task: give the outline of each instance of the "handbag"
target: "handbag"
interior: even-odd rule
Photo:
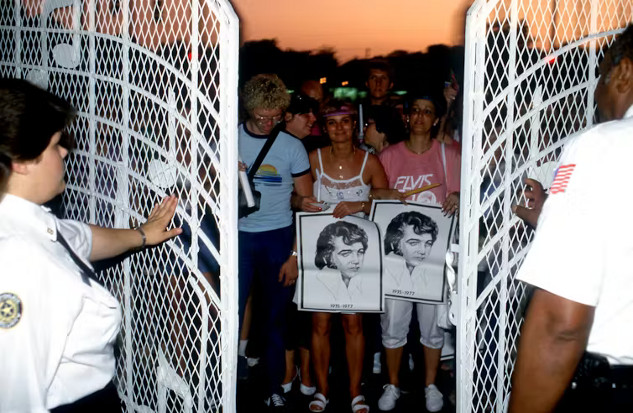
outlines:
[[[283,127],[283,122],[274,128],[268,138],[258,155],[254,163],[250,167],[247,176],[249,185],[255,204],[249,207],[242,187],[238,192],[238,218],[243,218],[259,210],[261,201],[261,193],[255,189],[254,181],[253,180],[256,173],[279,133]]]

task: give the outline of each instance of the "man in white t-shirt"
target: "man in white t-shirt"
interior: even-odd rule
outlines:
[[[633,223],[628,214],[608,208],[612,198],[619,207],[633,204],[633,192],[626,185],[633,174],[631,158],[633,151],[633,24],[616,41],[607,53],[600,67],[601,76],[595,91],[595,98],[603,123],[570,139],[565,147],[556,176],[539,218],[535,239],[517,278],[536,287],[522,330],[515,369],[509,412],[584,411],[633,411],[633,342],[630,331],[633,326],[633,270],[627,260],[633,250]]]

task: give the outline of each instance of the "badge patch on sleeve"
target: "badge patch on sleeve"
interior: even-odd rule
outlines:
[[[570,179],[572,175],[576,165],[574,164],[566,164],[568,165],[563,165],[558,168],[554,181],[552,183],[550,190],[550,194],[553,194],[565,192]]]
[[[22,306],[20,298],[15,294],[6,292],[8,293],[0,293],[0,328],[5,329],[11,328],[19,322],[22,314]]]

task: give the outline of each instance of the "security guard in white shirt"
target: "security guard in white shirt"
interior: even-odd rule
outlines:
[[[630,263],[633,246],[633,221],[628,213],[619,208],[633,205],[633,192],[628,185],[633,174],[633,27],[631,24],[607,52],[600,67],[601,77],[595,91],[595,98],[603,123],[571,139],[565,147],[557,173],[539,218],[535,239],[517,278],[536,287],[522,330],[514,374],[509,409],[511,413],[563,411],[633,412],[633,338],[630,332],[633,327],[633,268]],[[608,202],[617,195],[618,208],[613,210]]]
[[[0,412],[121,412],[121,405],[112,381],[115,371],[115,360],[113,350],[121,319],[120,308],[115,298],[96,280],[90,262],[116,256],[132,249],[160,243],[180,233],[180,229],[165,230],[176,210],[177,200],[169,196],[151,212],[146,223],[136,229],[107,229],[66,220],[59,220],[41,205],[62,192],[65,188],[63,160],[74,142],[62,131],[74,117],[74,110],[64,101],[24,81],[15,79],[0,79],[0,264]]]

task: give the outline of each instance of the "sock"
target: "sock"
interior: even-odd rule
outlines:
[[[239,356],[246,357],[246,349],[248,341],[249,340],[239,340],[239,344],[238,353]]]

